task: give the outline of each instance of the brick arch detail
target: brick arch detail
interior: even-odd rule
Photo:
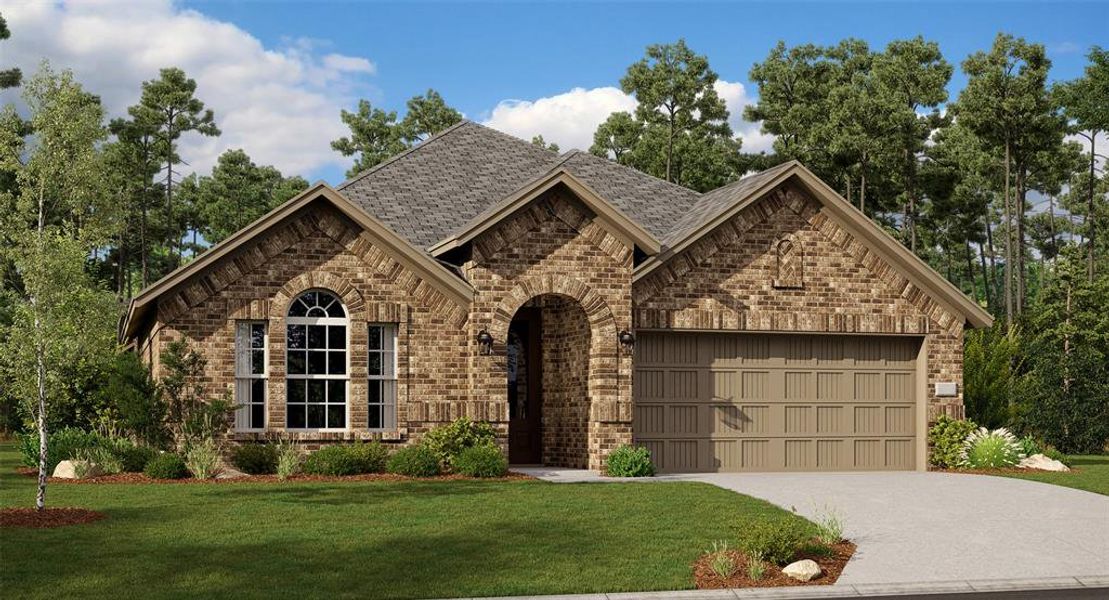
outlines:
[[[301,294],[312,289],[321,289],[334,293],[339,297],[347,311],[349,320],[365,320],[365,303],[363,297],[356,287],[343,277],[326,271],[317,271],[301,274],[288,282],[278,291],[271,304],[270,311],[271,318],[284,319],[287,313],[289,303]]]
[[[617,327],[615,318],[605,299],[589,286],[573,278],[563,275],[552,275],[539,278],[530,278],[522,280],[505,296],[493,311],[490,326],[490,332],[495,340],[502,341],[506,339],[510,324],[518,309],[531,299],[539,296],[552,294],[567,297],[576,301],[585,312],[590,325],[592,339],[591,346],[595,349],[602,349],[609,345],[615,352]],[[604,344],[604,339],[610,339],[612,344]]]

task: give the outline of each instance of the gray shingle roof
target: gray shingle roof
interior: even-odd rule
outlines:
[[[425,249],[447,238],[484,211],[528,183],[561,166],[667,245],[682,238],[778,171],[779,167],[745,178],[704,195],[576,149],[561,156],[520,139],[465,120],[421,144],[362,173],[338,186],[339,192],[416,246]]]

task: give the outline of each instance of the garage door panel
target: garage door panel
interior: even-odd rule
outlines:
[[[913,469],[915,464],[917,414],[915,361],[919,339],[747,334],[644,333],[640,336],[646,357],[665,361],[663,365],[636,362],[634,427],[637,442],[648,446],[660,471],[775,471]]]

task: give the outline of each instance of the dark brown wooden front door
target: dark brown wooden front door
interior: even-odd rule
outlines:
[[[541,418],[542,390],[541,329],[540,310],[536,308],[520,308],[510,326],[507,348],[507,376],[509,412],[509,461],[514,464],[540,464],[542,460],[542,423]]]

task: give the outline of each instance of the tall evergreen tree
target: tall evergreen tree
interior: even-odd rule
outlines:
[[[0,89],[16,87],[20,85],[22,78],[22,71],[18,68],[0,69]],[[11,38],[11,33],[4,18],[0,14],[0,42]]]
[[[447,105],[440,94],[433,89],[429,89],[426,94],[409,99],[406,104],[406,113],[399,125],[399,132],[402,139],[410,146],[420,143],[429,137],[461,121],[462,117],[461,113]]]

